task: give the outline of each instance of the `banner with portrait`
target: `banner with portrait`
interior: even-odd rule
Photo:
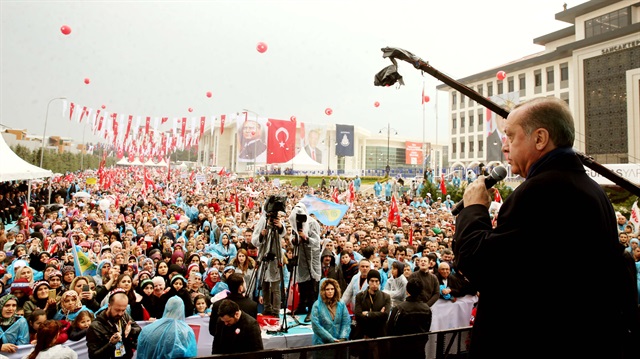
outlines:
[[[329,155],[328,146],[326,139],[326,126],[322,124],[317,124],[305,122],[301,124],[298,130],[299,137],[299,141],[297,145],[299,155],[306,157],[319,164],[326,163],[327,156]]]
[[[503,141],[506,137],[504,134],[504,119],[491,111],[487,108],[485,115],[486,143],[487,150],[486,159],[488,162],[497,161],[504,161],[504,156],[502,152],[502,145]],[[505,94],[491,96],[489,99],[493,102],[510,111],[520,102],[519,91],[515,91]]]
[[[266,163],[267,147],[267,118],[257,117],[256,115],[244,112],[237,117],[237,144],[238,162],[251,163]]]

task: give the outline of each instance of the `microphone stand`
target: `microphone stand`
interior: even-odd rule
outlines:
[[[395,59],[399,59],[412,64],[415,68],[423,71],[440,80],[446,84],[479,103],[498,115],[506,119],[509,114],[507,110],[465,85],[442,73],[417,56],[408,51],[398,48],[386,47],[382,49],[383,53],[383,58],[390,58],[393,64],[397,66]],[[593,170],[636,196],[640,196],[640,187],[598,163],[591,157],[579,151],[574,151],[584,165]],[[401,81],[402,77],[398,75]]]

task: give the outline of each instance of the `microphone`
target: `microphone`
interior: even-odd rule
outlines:
[[[501,166],[496,166],[498,167],[494,167],[489,176],[485,178],[485,185],[487,189],[491,188],[498,182],[503,180],[507,175],[507,171],[505,167]],[[454,206],[451,211],[452,215],[457,215],[464,207],[464,203],[462,199],[461,201]]]

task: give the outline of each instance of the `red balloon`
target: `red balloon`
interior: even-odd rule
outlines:
[[[90,79],[89,78],[85,78],[84,81],[85,84],[89,84],[90,83]]]
[[[266,52],[268,48],[267,44],[263,42],[259,42],[256,48],[258,52],[262,53]]]
[[[424,98],[424,102],[427,103],[430,101],[430,97],[425,95]]]
[[[506,72],[504,71],[498,71],[496,75],[497,79],[500,80],[504,80],[506,77]]]
[[[212,92],[207,92],[206,95],[209,99],[210,98],[212,97]]]
[[[332,113],[332,109],[330,108],[326,108],[325,110],[325,114],[327,115],[331,115]]]
[[[380,104],[377,100],[374,104],[375,107],[379,107]]]
[[[71,32],[71,28],[69,26],[65,25],[63,25],[60,29],[61,33],[65,35],[69,35]]]
[[[188,109],[189,112],[193,112],[193,109],[191,108]]]
[[[291,121],[295,122],[296,120],[296,116],[291,116],[290,119]]]
[[[104,105],[102,105],[101,108],[104,109],[107,107]]]

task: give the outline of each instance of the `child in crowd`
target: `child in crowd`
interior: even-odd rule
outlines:
[[[210,309],[211,304],[209,299],[203,294],[197,294],[194,299],[194,305],[195,311],[194,315],[198,315],[201,317],[210,316],[211,314],[211,307]]]
[[[37,309],[32,312],[27,321],[29,326],[30,339],[30,343],[35,346],[36,340],[36,335],[37,331],[41,324],[45,322],[47,318],[46,312],[42,309]]]
[[[81,311],[76,317],[71,324],[68,336],[70,340],[74,341],[78,341],[86,337],[86,333],[92,322],[95,319],[93,313],[89,311]]]

